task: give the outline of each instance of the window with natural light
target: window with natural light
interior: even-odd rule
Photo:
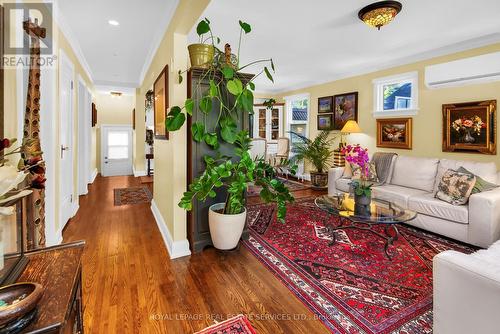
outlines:
[[[373,80],[374,88],[374,107],[375,105],[374,115],[378,117],[409,116],[416,115],[418,108],[418,72],[410,72],[395,76],[380,78]]]

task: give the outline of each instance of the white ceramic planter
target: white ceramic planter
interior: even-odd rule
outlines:
[[[228,250],[233,249],[237,246],[242,234],[245,225],[247,212],[246,209],[242,213],[233,215],[221,214],[215,211],[224,208],[225,203],[217,203],[209,207],[209,225],[211,237],[214,247],[221,250]]]

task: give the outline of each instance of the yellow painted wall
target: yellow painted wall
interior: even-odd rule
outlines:
[[[187,94],[186,83],[178,84],[175,79],[178,69],[184,70],[188,67],[187,35],[203,12],[210,0],[181,0],[141,85],[137,91],[136,100],[137,121],[142,120],[138,125],[144,123],[144,96],[166,64],[169,64],[169,97],[170,107],[176,105],[183,105]],[[154,200],[161,214],[174,241],[186,239],[186,212],[178,207],[177,204],[186,188],[186,126],[180,130],[170,134],[169,140],[155,140],[154,149],[155,159],[154,188]],[[141,166],[144,156],[143,148],[144,128],[136,128],[136,168]]]
[[[282,101],[284,97],[304,93],[309,93],[311,106],[309,124],[309,134],[312,139],[317,133],[318,97],[328,96],[355,91],[359,91],[358,114],[359,124],[364,134],[353,134],[348,137],[348,143],[358,143],[368,148],[370,152],[379,151],[395,151],[402,155],[408,155],[420,157],[432,157],[489,162],[494,161],[500,169],[500,160],[497,155],[468,154],[458,153],[442,153],[442,104],[496,99],[500,103],[500,82],[489,83],[459,87],[438,89],[428,89],[424,83],[424,66],[446,62],[487,53],[500,51],[500,43],[452,54],[376,72],[335,81],[298,90],[291,91],[280,94],[275,97],[278,101]],[[373,87],[372,80],[378,78],[413,71],[419,71],[419,110],[418,115],[413,117],[413,150],[382,149],[376,147],[376,121],[372,115],[373,109]],[[499,138],[497,131],[497,144]]]
[[[54,52],[60,60],[61,55],[59,50],[62,50],[74,66],[73,80],[74,84],[73,95],[73,114],[74,126],[73,130],[74,144],[73,156],[74,168],[73,174],[75,179],[73,183],[74,189],[73,198],[78,198],[77,193],[77,171],[78,165],[77,161],[78,153],[78,101],[77,86],[79,75],[83,79],[90,91],[94,93],[94,88],[93,84],[80,63],[70,44],[56,22],[54,22]],[[17,137],[17,125],[19,121],[17,111],[18,107],[18,101],[16,85],[17,81],[22,79],[14,69],[5,69],[5,85],[4,89],[5,99],[4,117],[5,127],[5,135],[8,137]],[[54,67],[55,90],[54,95],[55,110],[41,110],[42,113],[55,113],[54,118],[57,125],[53,132],[54,144],[53,150],[55,157],[55,176],[60,175],[59,153],[60,145],[58,122],[60,114],[59,105],[59,66]],[[59,199],[60,195],[59,191],[60,183],[57,177],[55,179],[55,227],[57,232],[62,225],[59,219]],[[91,154],[91,162],[93,167],[95,167],[95,158],[96,150],[94,145]],[[95,128],[92,131],[92,141],[95,142]],[[24,95],[21,100],[25,101],[26,97]]]
[[[96,93],[95,98],[96,107],[98,111],[98,117],[96,143],[97,150],[96,161],[98,170],[100,171],[101,163],[101,158],[100,160],[101,152],[100,129],[101,125],[132,125],[132,111],[135,107],[135,95],[123,95],[119,97],[113,97],[112,95],[103,93]]]

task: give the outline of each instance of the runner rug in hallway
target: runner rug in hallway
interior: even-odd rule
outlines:
[[[331,237],[324,228],[325,219],[329,219],[337,226],[342,218],[334,216],[328,217],[326,213],[316,207],[312,197],[298,200],[289,206],[285,225],[275,219],[275,206],[268,204],[253,205],[248,208],[248,223],[250,227],[250,237],[245,246],[298,297],[332,333],[394,333],[405,334],[432,333],[432,259],[437,253],[451,249],[467,253],[474,252],[472,248],[408,226],[398,226],[400,236],[390,250],[394,257],[391,261],[384,254],[384,240],[368,231],[349,229],[336,232],[336,243],[328,247]]]
[[[239,315],[232,318],[209,327],[201,331],[194,333],[197,334],[256,334],[256,332],[251,325],[247,318],[243,315]]]
[[[114,202],[115,206],[134,204],[151,203],[152,195],[148,188],[144,186],[144,187],[119,188],[114,189]]]

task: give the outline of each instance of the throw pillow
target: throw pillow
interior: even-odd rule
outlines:
[[[369,164],[369,170],[368,181],[376,183],[378,183],[378,177],[375,163],[371,162]],[[357,165],[351,165],[352,173],[352,179],[356,180],[357,179],[359,180],[361,177],[361,169],[362,168]]]
[[[457,171],[461,173],[465,173],[473,175],[476,177],[476,182],[473,188],[472,193],[473,194],[482,192],[494,189],[495,188],[499,187],[500,186],[489,182],[474,174],[465,168],[464,167],[460,167]]]
[[[472,190],[476,182],[476,177],[472,174],[466,173],[462,173],[449,169],[443,174],[443,176],[438,187],[438,191],[435,196],[437,198],[453,205],[463,205],[467,203],[472,192]]]

